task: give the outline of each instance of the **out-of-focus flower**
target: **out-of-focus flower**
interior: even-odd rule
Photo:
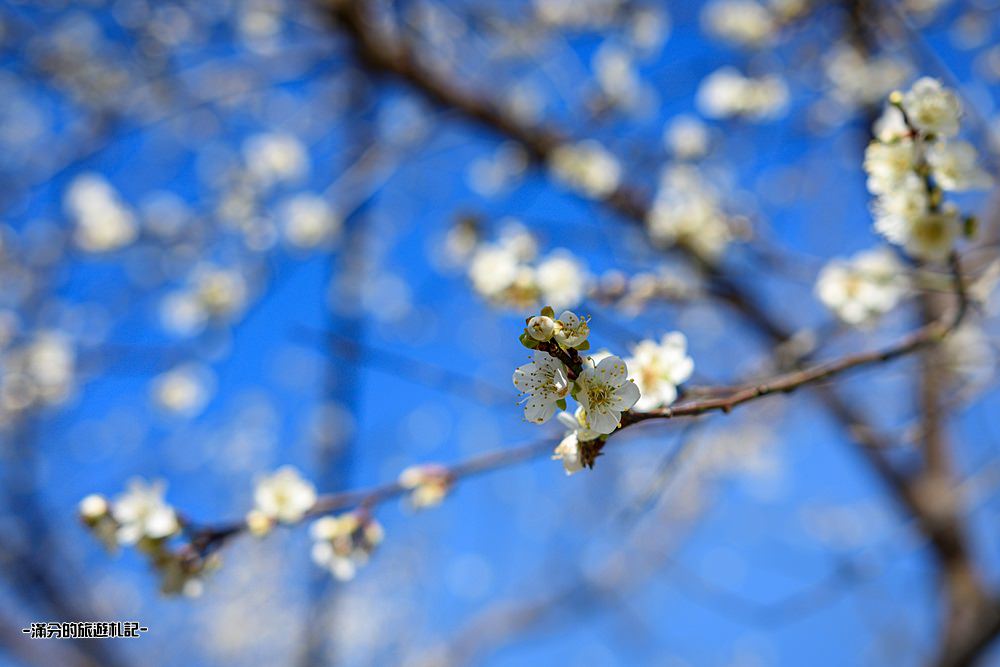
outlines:
[[[298,248],[309,249],[320,246],[336,237],[342,228],[342,220],[324,198],[314,194],[302,193],[285,200],[280,208],[280,218],[284,237],[290,245]]]
[[[904,234],[902,244],[906,250],[911,256],[929,261],[942,261],[946,259],[963,231],[957,207],[951,204],[946,204],[937,211],[928,212],[924,215],[913,220],[910,227]]]
[[[563,438],[554,450],[552,460],[561,460],[567,476],[571,475],[582,470],[583,466],[580,455],[578,437],[576,432],[572,431]]]
[[[646,410],[671,404],[677,399],[677,386],[690,378],[694,368],[693,360],[687,354],[687,339],[681,332],[672,332],[664,335],[659,343],[653,340],[644,340],[636,345],[627,363],[633,374],[641,395],[634,407],[638,410]]]
[[[205,266],[194,273],[193,280],[193,291],[201,308],[211,317],[222,319],[230,319],[241,313],[246,304],[247,294],[246,282],[243,276],[238,270],[209,266]]]
[[[766,121],[780,117],[784,112],[788,102],[789,93],[785,82],[780,78],[773,75],[756,78],[743,76],[733,67],[724,67],[714,72],[704,79],[698,89],[696,100],[699,109],[707,116],[713,118],[741,117],[754,121]]]
[[[578,192],[593,198],[600,198],[611,194],[619,186],[622,170],[619,161],[599,143],[592,140],[587,140],[574,144],[568,144],[557,147],[552,153],[550,160],[550,167],[557,178]]]
[[[150,482],[137,478],[130,481],[126,492],[116,497],[111,506],[111,515],[118,524],[117,538],[119,543],[125,545],[135,544],[143,539],[160,540],[173,536],[180,530],[180,523],[175,511],[164,499],[166,484],[162,481]]]
[[[889,144],[878,141],[872,141],[866,149],[863,166],[868,174],[867,187],[874,194],[882,194],[891,191],[913,175],[918,156],[914,142],[907,139],[902,139]]]
[[[196,364],[184,364],[168,371],[155,378],[152,387],[152,395],[157,406],[170,413],[190,417],[195,416],[201,412],[210,399],[214,389],[215,379],[210,369]]]
[[[977,151],[970,143],[962,141],[939,141],[928,146],[926,153],[927,161],[931,168],[935,183],[945,191],[963,191],[989,188],[992,184],[992,180],[988,173],[977,165],[978,156]]]
[[[661,180],[661,185],[647,218],[647,227],[654,240],[665,245],[683,245],[703,257],[711,259],[719,256],[732,238],[727,218],[714,191],[701,176],[698,170],[691,166],[684,165],[668,167]]]
[[[674,118],[666,127],[664,133],[664,143],[675,159],[682,160],[693,160],[704,156],[708,152],[709,144],[709,133],[705,123],[695,116],[689,115],[681,115]]]
[[[74,220],[76,224],[74,239],[79,247],[88,252],[106,252],[118,249],[131,243],[139,235],[134,215],[122,202],[120,198],[109,182],[98,174],[83,174],[74,180],[67,191],[64,203],[66,211]]]
[[[895,307],[906,292],[907,282],[903,273],[903,267],[892,252],[885,247],[859,253],[848,260],[836,259],[827,264],[819,273],[816,286],[816,292],[821,301],[844,322],[853,326],[861,326],[869,324]]]
[[[956,95],[951,91],[943,87],[939,81],[928,77],[924,77],[916,81],[907,93],[903,94],[901,104],[909,122],[918,130],[924,133],[944,137],[951,137],[958,133],[961,105]]]
[[[593,66],[597,81],[603,94],[610,102],[619,107],[628,108],[635,106],[640,96],[641,88],[641,80],[636,70],[630,53],[624,49],[605,43],[596,52],[593,59]]]
[[[305,147],[299,139],[287,133],[274,132],[254,135],[245,140],[243,148],[245,161],[250,174],[260,183],[265,186],[270,186],[280,182],[295,181],[305,175],[309,168],[309,158]]]
[[[314,541],[312,549],[312,559],[318,565],[330,571],[336,579],[343,581],[353,579],[358,567],[368,562],[371,554],[381,542],[384,535],[381,525],[366,513],[360,511],[356,511],[333,517],[323,517],[314,522],[311,527],[311,534]]]
[[[825,62],[827,75],[834,87],[833,96],[841,103],[847,105],[870,105],[880,101],[892,91],[899,87],[908,77],[909,71],[905,63],[888,55],[870,55],[860,52],[855,46],[844,44],[835,48]]]
[[[301,477],[297,469],[292,466],[283,466],[270,475],[261,478],[256,484],[254,491],[255,509],[271,519],[290,524],[300,521],[316,502],[317,496],[315,486]]]
[[[412,506],[416,509],[421,509],[439,505],[444,499],[452,488],[454,481],[453,477],[446,467],[436,464],[412,465],[401,472],[398,479],[400,485],[404,488],[409,490],[408,498]]]
[[[768,8],[753,0],[713,0],[703,7],[701,17],[702,22],[707,32],[716,37],[742,46],[758,47],[772,40],[776,34],[778,25]]]
[[[556,251],[538,263],[535,269],[535,276],[541,300],[557,309],[576,306],[582,300],[587,280],[587,274],[581,263],[572,255],[565,251]]]

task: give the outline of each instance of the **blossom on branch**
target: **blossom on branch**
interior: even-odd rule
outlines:
[[[687,354],[687,339],[681,332],[672,332],[664,335],[658,343],[652,340],[643,340],[633,349],[633,355],[626,361],[635,376],[635,383],[641,392],[641,396],[634,406],[637,410],[646,410],[671,404],[677,399],[677,386],[690,378],[694,368],[693,360]]]

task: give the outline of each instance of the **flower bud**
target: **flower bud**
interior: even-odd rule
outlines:
[[[82,519],[90,525],[108,515],[109,507],[107,500],[102,496],[98,494],[91,494],[82,499],[78,506],[79,513]]]
[[[260,510],[254,509],[247,513],[245,521],[248,529],[253,536],[262,537],[268,534],[274,525],[273,519]]]
[[[551,339],[555,330],[555,323],[552,318],[544,315],[531,317],[527,324],[527,331],[530,336],[536,340],[544,342]]]

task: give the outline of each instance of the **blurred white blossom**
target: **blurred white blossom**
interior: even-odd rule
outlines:
[[[907,282],[903,273],[904,267],[888,248],[878,248],[859,253],[848,260],[834,259],[821,270],[817,279],[816,292],[822,302],[844,322],[853,326],[862,326],[870,323],[894,308],[907,291]]]

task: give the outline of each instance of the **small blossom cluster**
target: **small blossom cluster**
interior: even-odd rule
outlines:
[[[680,245],[705,258],[717,258],[734,236],[718,194],[694,165],[670,165],[662,175],[659,189],[647,217],[647,227],[653,240],[664,245]]]
[[[341,515],[322,517],[313,523],[310,530],[313,541],[311,556],[316,564],[330,571],[335,578],[341,581],[346,581],[354,578],[358,567],[367,563],[372,553],[383,539],[384,533],[380,524],[364,510],[356,510]]]
[[[907,293],[908,285],[903,266],[892,250],[883,247],[859,253],[848,259],[834,259],[820,271],[816,286],[816,293],[822,303],[832,310],[843,323],[853,326],[865,326],[871,324],[883,315],[893,309]]]
[[[669,334],[659,345],[649,340],[639,344],[629,362],[609,353],[581,354],[589,349],[589,321],[568,310],[556,317],[553,309],[547,306],[537,315],[528,318],[520,340],[525,347],[534,350],[533,361],[517,368],[512,377],[515,387],[521,392],[525,419],[538,424],[545,423],[559,411],[558,419],[568,430],[555,451],[554,458],[561,460],[567,473],[571,474],[592,465],[606,438],[620,426],[623,414],[642,403],[645,408],[652,408],[671,403],[677,396],[676,387],[690,376],[694,365],[686,354],[686,342],[682,334]],[[570,396],[579,404],[573,413],[567,411],[567,400]],[[629,377],[629,363],[637,372],[636,380]]]
[[[696,102],[700,111],[710,118],[741,118],[756,122],[766,122],[780,117],[786,109],[789,99],[789,93],[787,85],[783,79],[775,75],[756,77],[745,76],[733,67],[726,66],[717,70],[702,81],[697,92]]]
[[[7,335],[0,335],[0,429],[12,422],[21,414],[30,409],[62,404],[74,391],[77,375],[77,353],[71,340],[61,333],[49,330],[35,332],[22,342],[5,347]]]
[[[595,140],[585,140],[578,143],[558,146],[552,153],[549,160],[549,166],[556,178],[581,195],[596,199],[606,197],[615,191],[621,183],[622,168],[617,158]]]
[[[944,193],[986,188],[992,180],[978,165],[976,149],[969,143],[953,139],[959,131],[961,106],[957,96],[934,79],[924,77],[915,82],[908,92],[890,95],[890,104],[876,126],[876,138],[866,150],[864,163],[869,191],[877,197],[874,208],[876,230],[892,243],[902,246],[909,255],[919,260],[939,262],[947,258],[963,231],[963,222],[956,204],[944,201]]]
[[[543,301],[564,308],[574,307],[583,299],[590,277],[584,265],[567,250],[557,249],[540,258],[536,239],[519,224],[511,222],[505,226],[495,242],[474,243],[468,250],[468,275],[476,292],[493,304],[519,309],[534,306]]]
[[[773,41],[782,25],[802,14],[809,7],[807,0],[771,0],[767,2],[759,2],[755,0],[713,0],[704,6],[701,16],[702,24],[708,33],[720,39],[737,45],[755,48],[763,46]]]
[[[161,482],[148,483],[141,479],[133,479],[125,492],[110,501],[98,494],[89,495],[79,503],[79,513],[82,521],[107,548],[113,549],[119,546],[133,546],[148,558],[154,570],[159,574],[161,591],[166,594],[200,595],[205,575],[219,566],[217,555],[182,544],[178,545],[176,538],[180,537],[185,527],[174,508],[165,501],[166,485]]]
[[[122,201],[118,193],[106,179],[97,174],[85,174],[75,178],[67,190],[64,200],[64,207],[67,213],[75,222],[74,240],[83,251],[96,253],[109,252],[121,248],[133,242],[138,237],[138,228],[134,215]]]
[[[408,491],[408,501],[413,509],[423,509],[439,505],[447,496],[454,483],[454,476],[446,467],[439,464],[423,464],[408,467],[401,472],[398,478],[399,485]]]
[[[240,530],[200,528],[182,519],[173,507],[165,501],[165,484],[137,479],[130,482],[127,491],[110,501],[97,494],[89,495],[79,503],[79,513],[83,522],[106,547],[133,546],[148,557],[150,563],[160,576],[162,593],[169,594],[200,595],[205,575],[220,566],[217,548],[227,535]],[[313,523],[312,532],[315,542],[312,552],[313,560],[342,580],[351,579],[359,565],[366,561],[383,536],[376,520],[359,510],[334,517],[322,517]],[[242,527],[259,538],[267,535],[278,524],[289,526],[300,523],[314,511],[318,498],[315,487],[292,466],[285,466],[258,479],[254,489],[254,508],[247,513]],[[414,489],[425,506],[432,504],[429,491],[419,491],[420,487],[432,485],[429,469]]]

